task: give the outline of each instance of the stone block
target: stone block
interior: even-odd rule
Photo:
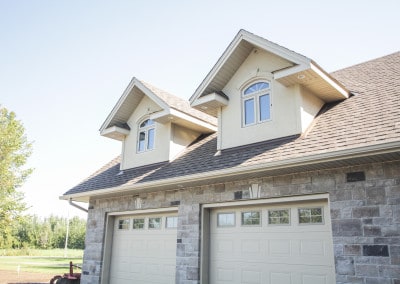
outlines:
[[[352,257],[348,257],[342,256],[344,257],[336,257],[335,262],[336,270],[337,274],[342,275],[355,275],[354,260]]]
[[[352,209],[353,218],[364,218],[375,217],[379,217],[379,207],[377,206],[364,206],[362,207],[356,207]]]
[[[374,278],[366,278],[365,281],[366,284],[392,284],[392,283],[391,279]]]
[[[381,227],[377,226],[363,226],[364,237],[365,236],[382,236]]]
[[[387,245],[363,245],[363,255],[366,256],[378,256],[385,257],[389,256],[389,252],[388,247]]]
[[[344,248],[344,255],[353,255],[357,256],[361,255],[361,246],[359,245],[345,245]]]
[[[362,231],[361,220],[357,219],[345,219],[343,220],[338,220],[339,228],[339,234],[337,235],[346,236],[360,236],[362,235]]]
[[[400,266],[396,265],[389,265],[385,266],[381,266],[379,267],[379,271],[381,276],[386,278],[399,278],[400,276]]]
[[[379,273],[378,266],[374,265],[356,265],[355,267],[356,275],[361,276],[369,276],[371,277],[379,275]]]
[[[386,204],[386,198],[385,189],[380,187],[376,188],[367,188],[366,191],[367,205],[373,205]]]
[[[199,280],[200,278],[199,268],[195,267],[188,267],[187,269],[186,276],[187,274],[187,279],[190,280]]]
[[[391,264],[394,265],[400,265],[400,246],[389,246],[389,252],[391,260]]]
[[[398,225],[391,225],[393,226],[388,226],[382,227],[382,236],[387,237],[400,236],[400,226]]]

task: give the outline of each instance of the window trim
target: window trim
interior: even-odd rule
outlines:
[[[142,153],[151,151],[155,149],[156,126],[156,125],[155,121],[147,117],[145,118],[140,120],[138,124],[137,137],[137,143],[136,152],[138,153]],[[144,149],[140,151],[140,135],[143,131],[145,134],[144,145]],[[153,147],[149,149],[148,147],[149,139],[149,134],[152,129],[153,131],[153,136],[152,134],[153,140]],[[147,121],[153,122],[149,125],[148,125],[141,127],[142,124]]]
[[[242,127],[247,127],[267,122],[272,120],[272,80],[262,79],[261,80],[253,81],[247,84],[242,88],[241,97],[241,102],[242,120],[241,118]],[[265,95],[269,97],[269,119],[261,120],[260,98]],[[253,115],[254,117],[254,122],[246,124],[246,113],[245,102],[252,99],[253,99],[254,111]],[[268,87],[245,95],[246,90],[255,85],[260,83],[267,83]]]

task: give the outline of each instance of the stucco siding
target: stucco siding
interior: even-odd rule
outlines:
[[[136,109],[132,114],[128,121],[128,124],[131,129],[130,133],[126,138],[124,142],[122,165],[122,169],[132,168],[164,161],[168,161],[169,157],[169,140],[171,136],[171,124],[169,123],[163,124],[155,122],[155,145],[153,150],[137,153],[138,132],[139,124],[151,114],[162,109],[150,99],[148,97],[144,96]]]

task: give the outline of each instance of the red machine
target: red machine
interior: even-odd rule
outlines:
[[[78,284],[80,283],[81,273],[74,273],[73,270],[74,267],[81,269],[82,268],[78,266],[73,264],[71,260],[70,265],[70,269],[69,273],[65,273],[63,276],[59,275],[54,276],[50,281],[50,284]]]

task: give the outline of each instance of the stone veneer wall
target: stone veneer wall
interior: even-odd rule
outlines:
[[[138,195],[143,201],[141,209],[165,207],[171,206],[171,202],[179,201],[177,257],[176,283],[185,284],[199,283],[200,267],[200,204],[205,203],[233,201],[235,192],[248,190],[250,184],[257,183],[261,184],[261,198],[265,198],[329,192],[330,201],[337,283],[400,284],[400,162],[389,162],[326,170],[232,182],[160,192],[142,194]],[[87,226],[86,245],[81,284],[100,284],[106,212],[135,211],[135,197],[131,195],[125,197],[91,200]],[[347,182],[347,174],[353,172],[364,172],[366,181]]]

